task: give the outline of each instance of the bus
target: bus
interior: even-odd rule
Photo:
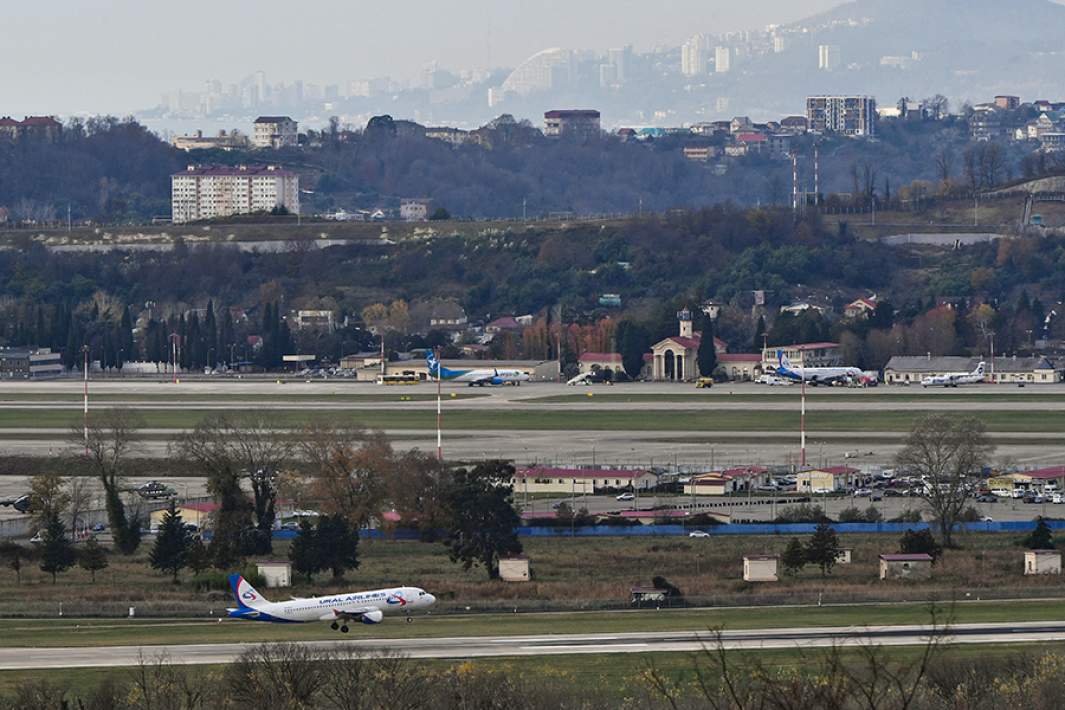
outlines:
[[[386,375],[379,375],[377,378],[377,385],[417,385],[421,380],[416,373],[402,373],[404,374]]]

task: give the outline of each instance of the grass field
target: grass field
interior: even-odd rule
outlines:
[[[405,388],[388,388],[383,391],[356,393],[335,392],[331,393],[234,393],[221,394],[199,393],[180,394],[175,392],[116,394],[112,393],[92,394],[93,403],[209,403],[213,404],[231,402],[268,403],[277,402],[292,403],[311,402],[350,403],[354,404],[411,401],[435,401],[437,394],[426,392],[412,392]],[[82,395],[77,393],[9,392],[0,394],[0,404],[17,403],[68,403],[79,406],[83,400]],[[462,392],[445,395],[447,400],[466,400],[490,396],[482,392]]]
[[[798,425],[799,411],[721,410],[626,410],[619,408],[564,411],[543,411],[451,409],[445,412],[444,425],[447,430],[638,431],[769,431],[794,430]],[[272,422],[279,427],[298,427],[314,421],[344,422],[382,429],[409,430],[430,430],[436,427],[436,413],[430,409],[418,410],[375,409],[371,411],[314,410],[296,410],[279,407],[268,409]],[[910,430],[917,414],[911,411],[884,409],[859,412],[826,409],[807,412],[807,427],[810,432],[902,432]],[[965,414],[983,420],[989,431],[1005,433],[1056,433],[1065,430],[1065,411],[1033,410],[1020,411],[971,410]],[[67,429],[82,422],[81,410],[72,409],[46,409],[12,408],[0,410],[0,429],[25,427]],[[176,429],[192,428],[208,415],[244,413],[244,409],[144,409],[137,410],[149,428]],[[926,410],[919,414],[955,415],[949,410]]]
[[[808,402],[837,402],[841,403],[868,402],[903,404],[914,402],[985,402],[989,403],[1016,402],[1044,403],[1065,401],[1065,394],[1046,392],[1005,392],[979,393],[973,390],[953,392],[914,390],[874,391],[855,391],[851,390],[819,392],[810,387],[806,396]],[[523,400],[523,403],[569,403],[593,401],[607,403],[670,403],[713,402],[719,400],[734,402],[773,402],[796,401],[800,397],[797,386],[786,389],[768,389],[763,393],[742,392],[738,393],[721,392],[728,385],[722,385],[713,391],[691,389],[691,393],[661,392],[657,393],[589,391],[583,394],[550,395]]]

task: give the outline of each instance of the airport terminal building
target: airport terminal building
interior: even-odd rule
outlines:
[[[888,384],[920,384],[922,379],[938,375],[973,372],[983,359],[951,356],[893,356],[884,368],[884,381]],[[993,362],[987,361],[985,382],[997,384],[1050,384],[1061,382],[1061,372],[1048,358],[1041,356],[1028,357],[996,357]]]

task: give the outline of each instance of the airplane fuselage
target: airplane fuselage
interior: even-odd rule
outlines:
[[[435,597],[419,588],[407,587],[354,592],[335,595],[292,599],[287,601],[271,602],[262,597],[257,591],[241,579],[234,583],[236,598],[240,607],[229,610],[229,617],[237,619],[278,623],[302,623],[318,621],[377,623],[381,621],[385,613],[408,612],[429,607],[435,603]]]

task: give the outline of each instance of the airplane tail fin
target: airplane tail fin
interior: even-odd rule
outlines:
[[[235,599],[240,609],[256,609],[265,604],[269,603],[252,585],[239,574],[233,574],[229,576],[230,585],[234,594]]]
[[[790,362],[784,350],[777,350],[779,366],[786,370],[790,370],[791,368]]]
[[[974,373],[975,375],[980,376],[984,376],[985,372],[986,363],[982,360],[978,365]]]
[[[430,377],[435,377],[438,375],[440,368],[439,362],[436,357],[435,352],[429,350],[426,356],[426,361],[429,371]]]

